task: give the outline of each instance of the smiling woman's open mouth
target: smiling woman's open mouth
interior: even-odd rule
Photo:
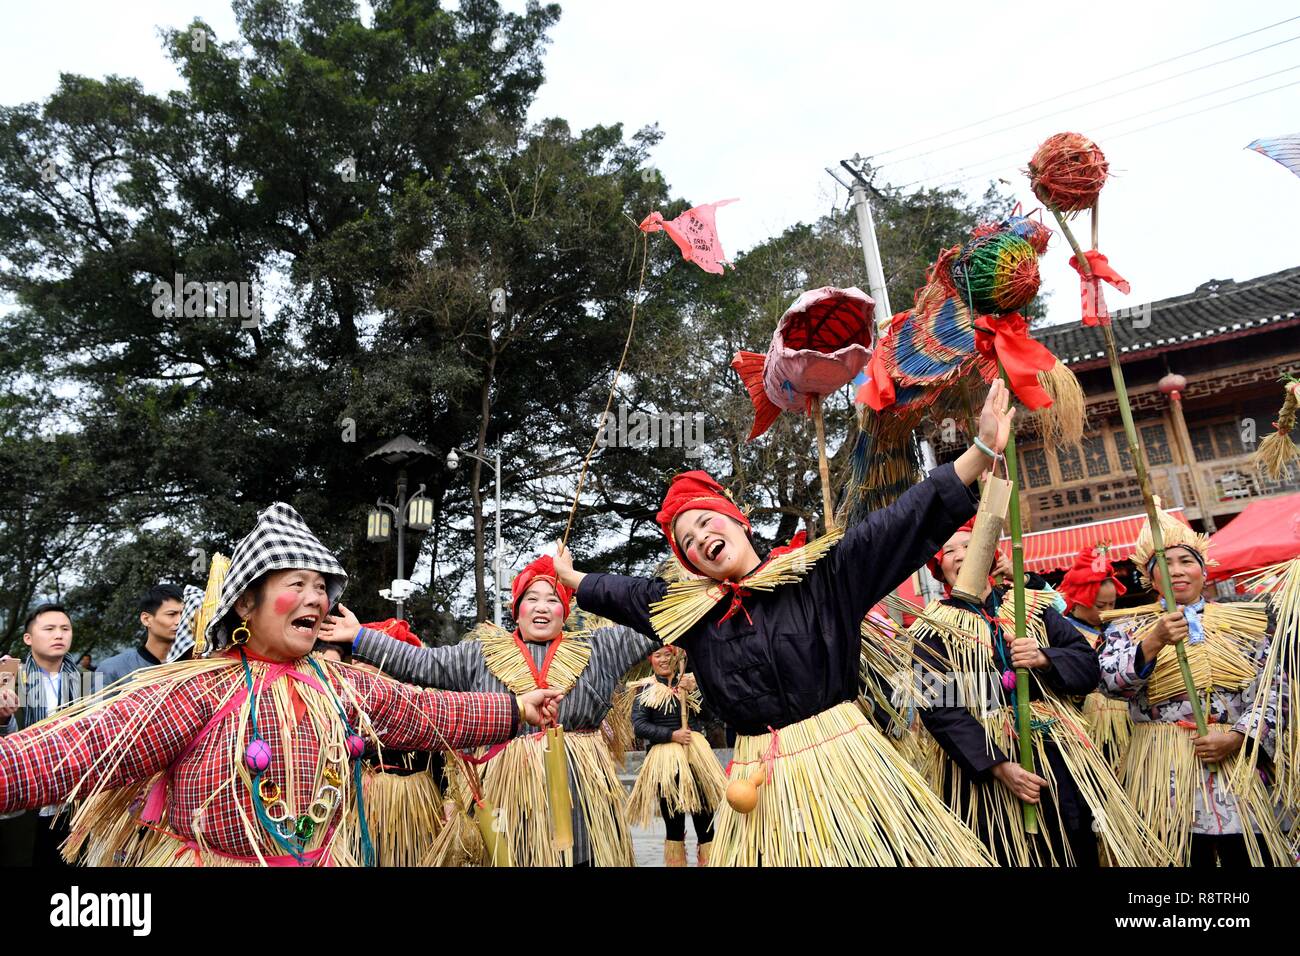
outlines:
[[[305,615],[295,619],[291,623],[292,627],[302,633],[307,634],[311,634],[318,619],[315,615]]]
[[[713,561],[717,559],[725,547],[725,542],[719,539],[705,549],[705,556],[708,560]]]

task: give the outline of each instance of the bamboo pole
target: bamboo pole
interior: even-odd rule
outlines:
[[[683,657],[678,666],[677,685],[677,690],[680,696],[681,712],[681,730],[689,730],[689,695],[685,688],[681,686],[681,681],[685,674],[685,660]]]
[[[1142,450],[1139,445],[1126,386],[1111,325],[1107,320],[1101,323],[1108,360],[1131,459],[1143,497],[1150,527],[1166,610],[1173,611],[1177,606],[1169,575],[1160,521]],[[1197,695],[1195,684],[1184,644],[1180,642],[1174,645],[1187,696],[1192,709],[1198,735],[1208,736],[1208,728],[1201,702]],[[1062,214],[1053,208],[1052,213],[1073,251],[1083,273],[1090,276],[1091,272],[1088,261]],[[1093,205],[1093,243],[1096,248],[1097,232],[1097,206]],[[1206,764],[1211,773],[1217,772],[1217,764]]]
[[[552,835],[554,848],[559,851],[567,851],[573,849],[572,810],[572,800],[569,783],[568,763],[565,748],[563,726],[556,724],[545,729],[546,752],[544,761]]]
[[[485,845],[490,867],[513,867],[514,863],[509,841],[496,828],[497,813],[495,805],[484,797],[479,803],[474,811],[473,818]]]
[[[818,461],[820,477],[824,517],[824,531],[828,531],[834,527],[834,520],[830,487],[829,468],[827,455],[823,411],[821,400],[817,398],[814,402],[811,411],[815,426],[818,446]]]
[[[1020,491],[1014,428],[1011,428],[1004,452],[1008,478],[1011,484],[1009,519],[1012,550],[1015,639],[1020,640],[1026,636],[1026,601],[1024,581],[1024,558],[1019,495]],[[1016,718],[1019,747],[1019,763],[1027,772],[1034,773],[1032,732],[1029,693],[1029,674],[1027,668],[1019,667],[1015,669],[1016,679]],[[1024,830],[1030,835],[1038,833],[1036,806],[1029,803],[1022,803]],[[999,361],[999,371],[1010,392],[1009,379]]]

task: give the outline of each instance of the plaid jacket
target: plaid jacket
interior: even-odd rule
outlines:
[[[111,788],[137,783],[169,767],[207,726],[236,685],[243,686],[243,669],[236,666],[197,675],[166,692],[154,682],[128,691],[102,709],[42,733],[39,727],[0,740],[0,811],[61,802],[80,781],[82,794],[98,784]],[[516,704],[511,694],[459,694],[421,690],[347,666],[326,670],[337,690],[343,680],[350,684],[382,745],[403,751],[474,747],[508,739],[516,729]],[[202,843],[221,853],[241,857],[254,855],[240,816],[255,819],[250,796],[243,784],[230,782],[232,756],[241,759],[250,738],[248,730],[236,747],[230,739],[241,721],[240,709],[233,711],[174,766],[165,819],[178,838]],[[313,799],[321,745],[310,721],[302,720],[293,728],[283,727],[269,701],[270,687],[259,694],[259,730],[272,751],[271,775],[284,783],[286,739],[292,750],[291,808],[303,812]],[[349,720],[356,727],[359,713],[346,692],[339,693]],[[265,855],[282,854],[268,837],[258,844]],[[306,665],[299,666],[302,673],[315,673]]]

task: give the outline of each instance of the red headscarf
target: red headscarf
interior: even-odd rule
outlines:
[[[528,587],[538,580],[547,581],[553,586],[562,604],[565,620],[569,616],[572,594],[572,590],[559,582],[552,556],[542,555],[524,568],[512,581],[512,609],[517,618],[519,603]]]
[[[363,627],[381,632],[400,641],[419,647],[423,645],[419,638],[411,630],[406,620],[391,618],[381,622],[365,623]]]
[[[747,531],[751,529],[751,524],[732,500],[726,494],[721,485],[703,471],[692,471],[676,475],[667,491],[656,520],[667,539],[673,553],[688,570],[696,571],[679,548],[673,533],[673,523],[681,512],[689,510],[709,510],[731,517],[742,525]]]
[[[942,569],[942,560],[944,548],[953,535],[964,531],[969,532],[973,531],[975,519],[972,517],[952,533],[926,565],[937,581],[946,586],[946,582]]]
[[[1094,606],[1100,585],[1109,579],[1114,584],[1117,597],[1126,594],[1126,589],[1116,577],[1105,544],[1083,549],[1076,557],[1073,565],[1066,574],[1057,589],[1067,602],[1067,611],[1075,605]]]

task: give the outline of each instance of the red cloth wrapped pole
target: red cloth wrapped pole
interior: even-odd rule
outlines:
[[[1109,265],[1107,257],[1094,249],[1084,253],[1088,268],[1087,273],[1080,264],[1077,256],[1072,256],[1068,263],[1079,274],[1081,284],[1082,322],[1086,326],[1110,325],[1110,317],[1104,297],[1101,282],[1105,281],[1127,295],[1130,290],[1130,284]]]

